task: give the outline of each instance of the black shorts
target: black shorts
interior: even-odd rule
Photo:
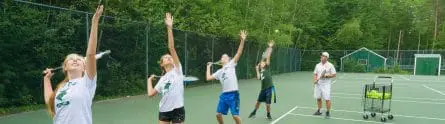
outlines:
[[[267,88],[263,90],[261,90],[258,96],[258,100],[256,101],[261,102],[265,102],[267,104],[271,104],[272,100],[273,89],[274,88],[271,87]]]
[[[181,123],[185,121],[185,111],[184,107],[180,107],[182,108],[177,108],[171,111],[167,112],[159,112],[159,121],[169,122],[176,123]]]

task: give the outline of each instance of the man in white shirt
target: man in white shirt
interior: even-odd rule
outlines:
[[[321,115],[323,114],[319,111],[322,107],[322,97],[326,102],[326,107],[327,109],[325,117],[328,118],[330,117],[331,100],[330,99],[331,86],[332,78],[336,78],[336,72],[335,67],[331,63],[327,61],[329,57],[329,55],[327,52],[323,52],[321,56],[321,62],[319,63],[315,66],[314,75],[314,96],[317,100],[317,104],[318,110],[313,114],[316,115]]]

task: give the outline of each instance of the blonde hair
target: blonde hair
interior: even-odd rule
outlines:
[[[167,53],[168,54],[165,54],[161,56],[159,64],[160,64],[161,72],[161,76],[165,74],[166,72],[165,67],[161,66],[163,65],[163,57],[167,55],[170,55],[171,57],[171,55]]]
[[[68,55],[67,55],[63,63],[62,64],[63,74],[64,72],[65,77],[61,82],[60,81],[51,95],[48,102],[47,106],[47,110],[51,118],[53,118],[55,115],[55,97],[57,93],[57,91],[69,81],[69,77],[67,75],[66,66],[65,66],[69,59],[76,58],[80,58],[85,65],[85,58],[78,54],[70,54]]]

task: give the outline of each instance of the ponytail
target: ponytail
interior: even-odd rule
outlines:
[[[69,81],[68,77],[66,76],[64,80],[63,80],[58,84],[56,88],[51,95],[48,102],[47,106],[47,110],[51,118],[54,118],[55,114],[55,99],[58,89],[63,86],[63,85]]]

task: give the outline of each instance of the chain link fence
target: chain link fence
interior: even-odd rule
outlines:
[[[57,67],[61,65],[66,55],[73,53],[84,55],[86,50],[91,23],[92,13],[28,2],[7,1],[0,4],[1,9],[0,28],[0,40],[2,44],[0,49],[3,53],[0,57],[1,61],[0,66],[0,110],[11,107],[43,104],[43,79],[42,71],[48,67]],[[107,16],[103,16],[100,21],[97,45],[98,52],[108,50],[112,50],[111,54],[103,57],[98,62],[98,84],[95,99],[107,99],[105,98],[141,94],[146,92],[146,79],[149,74],[160,74],[161,70],[158,62],[161,56],[168,53],[167,44],[167,35],[165,26],[136,21],[121,19]],[[226,53],[233,57],[239,45],[239,39],[233,37],[219,36],[174,29],[175,46],[181,61],[185,75],[195,76],[201,79],[190,86],[199,86],[213,83],[205,81],[206,63],[218,61],[222,54]],[[237,75],[239,79],[249,79],[255,77],[255,65],[260,61],[262,53],[267,45],[248,38],[242,55],[237,67]],[[300,70],[300,51],[296,49],[276,46],[273,51],[271,69],[274,74],[292,72]],[[63,79],[63,73],[57,72],[53,78],[53,87]],[[221,67],[214,66],[213,71]]]

